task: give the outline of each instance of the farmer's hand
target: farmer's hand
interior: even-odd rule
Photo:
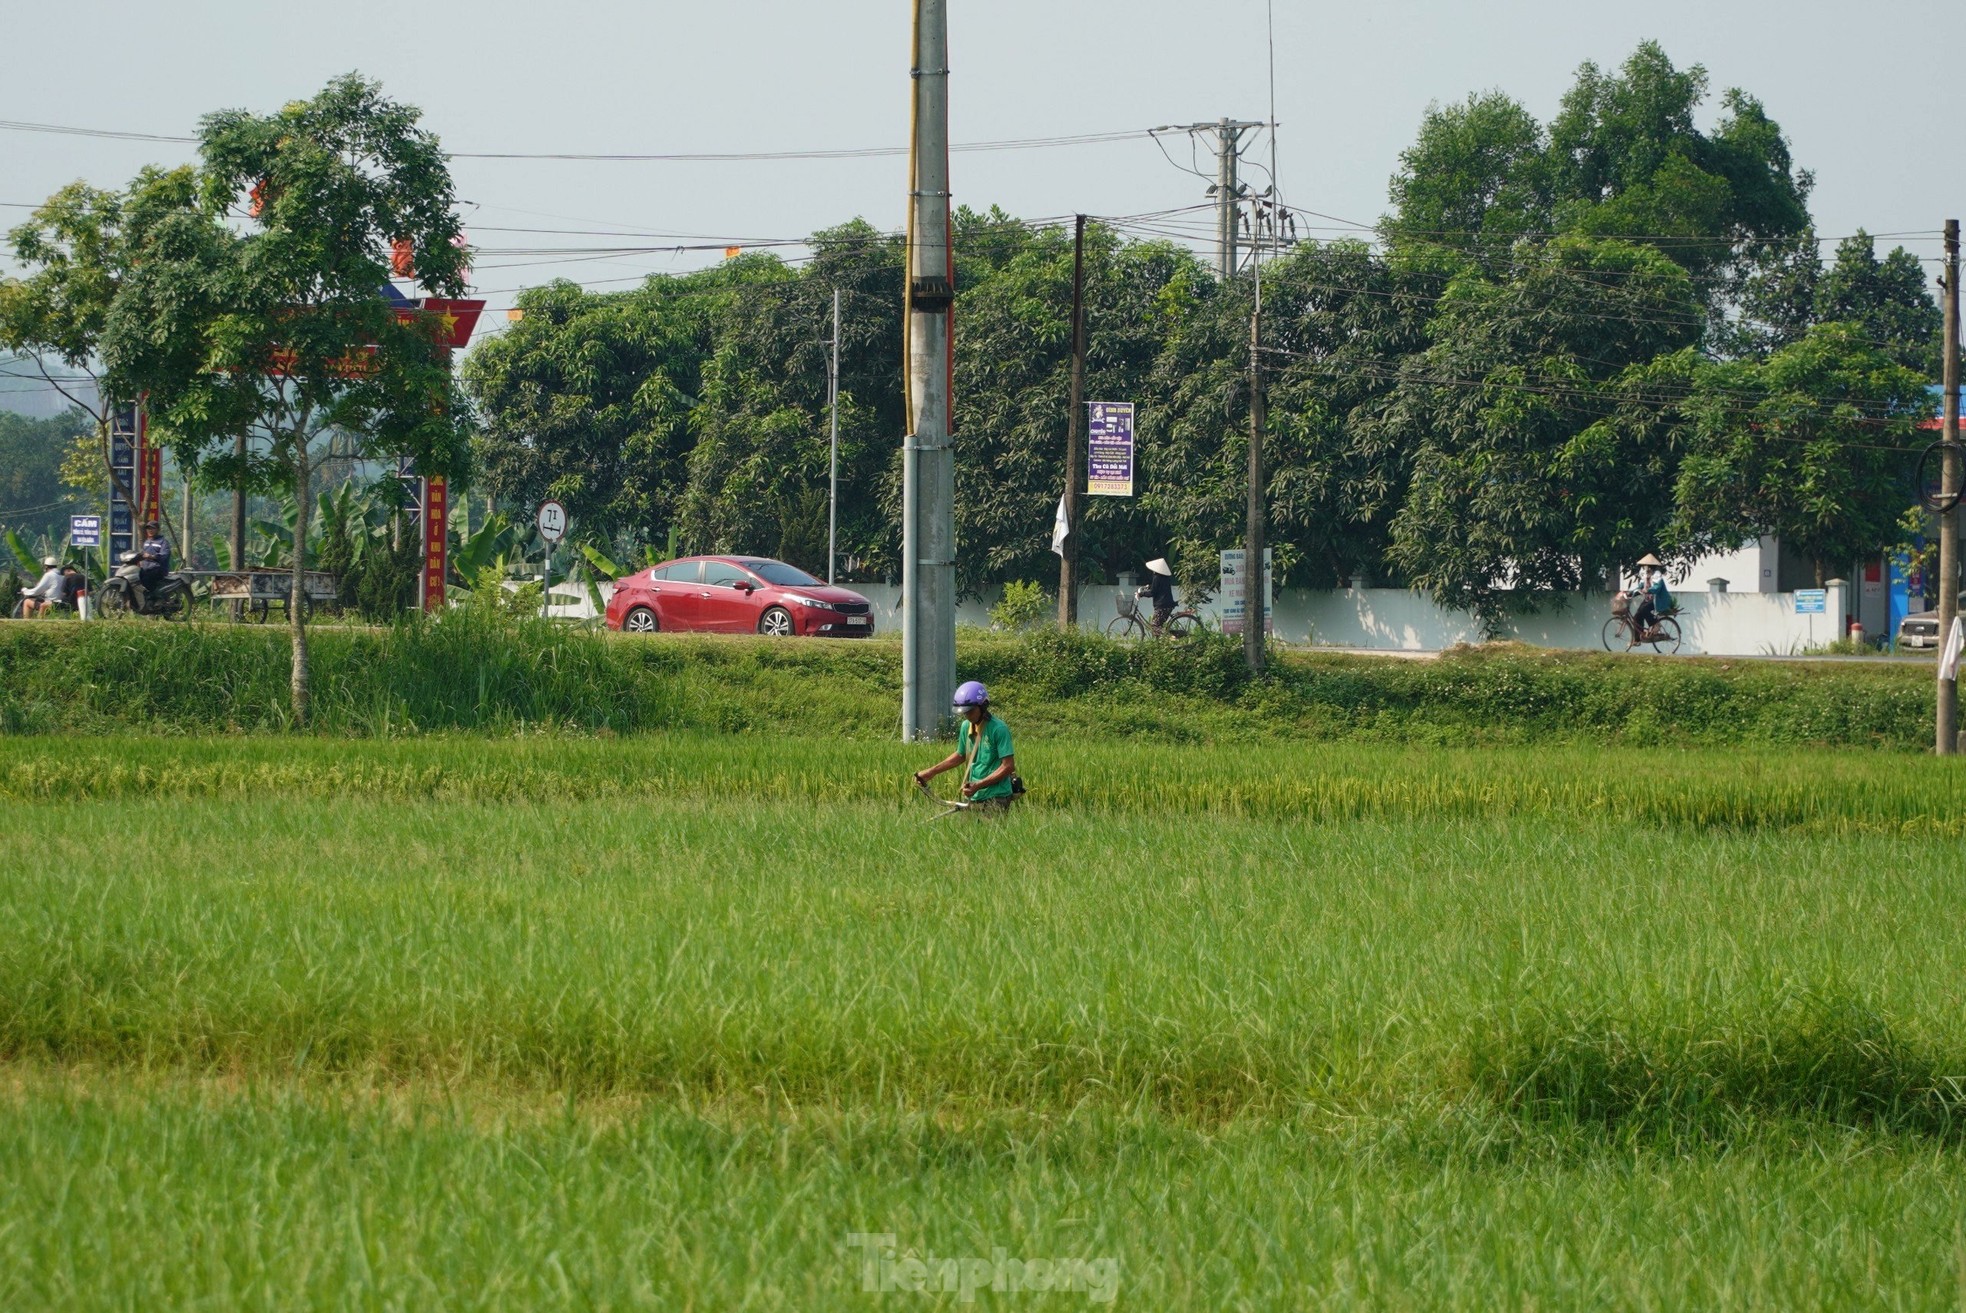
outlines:
[[[918,787],[926,785],[926,780],[925,773],[921,771],[916,771],[912,777],[914,782]]]
[[[969,798],[975,793],[979,786],[973,781],[965,781],[961,787],[961,793],[964,798]]]

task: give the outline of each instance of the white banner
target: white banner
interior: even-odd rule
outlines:
[[[1246,552],[1240,549],[1222,551],[1220,555],[1220,584],[1219,593],[1222,632],[1226,634],[1242,633],[1247,609],[1246,572],[1244,568]],[[1263,612],[1264,634],[1273,634],[1273,609],[1274,593],[1272,569],[1273,553],[1267,546],[1264,551],[1264,595]]]

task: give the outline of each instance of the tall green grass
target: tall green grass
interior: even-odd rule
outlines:
[[[878,1307],[1201,1309],[1726,1309],[1954,1309],[1957,1300],[1958,1224],[1966,1192],[1955,1156],[1868,1137],[1775,1138],[1675,1160],[1613,1154],[1553,1160],[1440,1150],[1371,1131],[1313,1133],[1274,1124],[1213,1135],[1099,1116],[971,1123],[892,1115],[836,1120],[789,1116],[733,1123],[656,1105],[611,1117],[547,1115],[489,1121],[454,1103],[296,1097],[286,1092],[148,1088],[141,1097],[92,1094],[56,1079],[8,1097],[0,1127],[0,1304],[10,1308],[844,1309]],[[940,1256],[1102,1258],[1117,1265],[1117,1299],[984,1293],[968,1306],[951,1297],[865,1293],[851,1234],[893,1232],[898,1246]]]
[[[1930,674],[1917,667],[1633,658],[1514,649],[1463,652],[1424,662],[1280,651],[1268,675],[1251,679],[1235,646],[1216,637],[1187,643],[1126,644],[1042,630],[1020,638],[968,639],[958,653],[963,676],[983,679],[1020,729],[1177,742],[1287,740],[1424,742],[1437,745],[1572,742],[1850,745],[1924,751],[1930,739]],[[892,642],[793,643],[695,636],[607,637],[466,608],[382,630],[325,626],[314,635],[313,730],[327,735],[377,737],[456,730],[496,733],[542,728],[588,732],[825,732],[847,738],[885,738],[896,734],[900,650]],[[0,731],[199,733],[289,730],[286,636],[239,625],[0,625]]]
[[[863,1293],[849,1235],[877,1231],[941,1256],[1113,1259],[1123,1307],[1938,1308],[1953,1303],[1966,1183],[1966,933],[1959,922],[1955,763],[1866,752],[1428,748],[1259,742],[1212,748],[1024,739],[1031,803],[1002,821],[941,820],[899,784],[926,749],[801,737],[541,734],[334,742],[320,738],[25,737],[0,749],[0,1307],[835,1307],[920,1296]],[[982,1296],[982,1302],[1078,1307],[1083,1296]]]
[[[1772,749],[1627,750],[1554,745],[1538,748],[1431,749],[1388,745],[1256,742],[1218,749],[1139,742],[1049,738],[1024,736],[1018,765],[1032,789],[1024,808],[1038,815],[1177,816],[1198,827],[1220,817],[1326,824],[1358,820],[1562,820],[1608,826],[1762,829],[1958,838],[1966,834],[1966,814],[1955,804],[1966,775],[1961,762],[1848,751],[1799,754]],[[213,801],[282,794],[313,799],[496,801],[687,798],[826,805],[865,803],[921,808],[909,778],[937,750],[891,743],[754,735],[653,734],[625,740],[554,734],[492,740],[457,736],[383,742],[261,738],[29,737],[0,741],[0,798],[47,801],[168,797]]]
[[[1034,806],[1000,825],[925,821],[926,803],[748,787],[722,744],[643,745],[679,759],[692,782],[572,800],[540,774],[490,799],[398,788],[286,787],[247,771],[230,790],[48,796],[16,809],[1,846],[0,1058],[273,1073],[320,1070],[829,1107],[1067,1111],[1087,1104],[1205,1123],[1312,1115],[1403,1115],[1461,1105],[1672,1136],[1724,1132],[1738,1118],[1805,1116],[1951,1139],[1966,1049],[1957,998],[1966,945],[1951,916],[1959,840],[1903,826],[1761,824],[1667,828],[1633,811],[1567,811],[1534,789],[1472,809],[1259,819],[1138,804],[1105,812]],[[402,768],[445,751],[522,756],[511,744],[376,745]],[[771,744],[807,784],[854,749]],[[1579,755],[1539,769],[1622,786],[1620,760]],[[1677,775],[1676,793],[1694,799],[1724,781],[1710,769]],[[1862,776],[1846,781],[1846,821],[1860,813]],[[1365,776],[1402,777],[1390,755]],[[1196,770],[1231,753],[1190,751]],[[1533,769],[1527,753],[1485,767]]]

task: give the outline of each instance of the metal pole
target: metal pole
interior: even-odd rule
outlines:
[[[954,270],[949,228],[947,0],[916,0],[913,60],[913,113],[908,300],[908,432],[904,448],[903,637],[902,733],[906,740],[942,734],[950,716],[955,681],[954,532],[954,474],[951,425]]]
[[[1225,282],[1233,276],[1236,268],[1237,198],[1237,176],[1238,148],[1243,125],[1224,117],[1217,123],[1218,143],[1217,213],[1218,224],[1218,276]]]
[[[1083,429],[1085,414],[1083,390],[1086,348],[1084,317],[1084,240],[1086,215],[1075,215],[1071,321],[1072,346],[1063,493],[1066,531],[1060,562],[1059,627],[1068,631],[1077,625],[1077,549],[1079,530],[1079,488],[1084,456]]]
[[[833,290],[831,355],[829,373],[830,450],[829,475],[829,517],[827,581],[829,585],[835,583],[835,565],[837,554],[838,457],[838,418],[840,327],[840,292],[837,287]]]
[[[1942,647],[1948,641],[1957,613],[1957,595],[1960,588],[1957,509],[1949,504],[1960,495],[1962,470],[1957,444],[1959,439],[1960,397],[1959,222],[1953,218],[1944,225],[1945,288],[1944,337],[1942,372],[1943,413],[1941,438],[1944,443],[1942,495],[1948,508],[1939,514],[1939,640]],[[1936,713],[1936,751],[1941,755],[1954,755],[1959,751],[1957,682],[1940,677],[1937,682]]]

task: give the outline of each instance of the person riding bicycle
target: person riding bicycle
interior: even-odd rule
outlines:
[[[1662,562],[1653,554],[1649,553],[1637,563],[1642,571],[1641,586],[1636,595],[1636,605],[1631,618],[1633,643],[1646,641],[1658,616],[1669,613],[1674,609],[1673,598],[1667,586]]]
[[[1148,562],[1149,583],[1137,593],[1151,598],[1153,609],[1152,628],[1157,634],[1163,629],[1175,608],[1171,568],[1165,558],[1157,558]]]
[[[63,599],[62,575],[58,558],[51,555],[43,558],[44,573],[33,587],[23,592],[21,602],[21,615],[25,620],[49,614],[55,605]]]
[[[1013,743],[1008,726],[991,712],[987,690],[979,680],[965,682],[954,695],[954,709],[962,718],[956,751],[942,761],[913,775],[918,787],[943,772],[967,765],[961,793],[973,812],[1006,812],[1023,791],[1021,781],[1016,775]]]

